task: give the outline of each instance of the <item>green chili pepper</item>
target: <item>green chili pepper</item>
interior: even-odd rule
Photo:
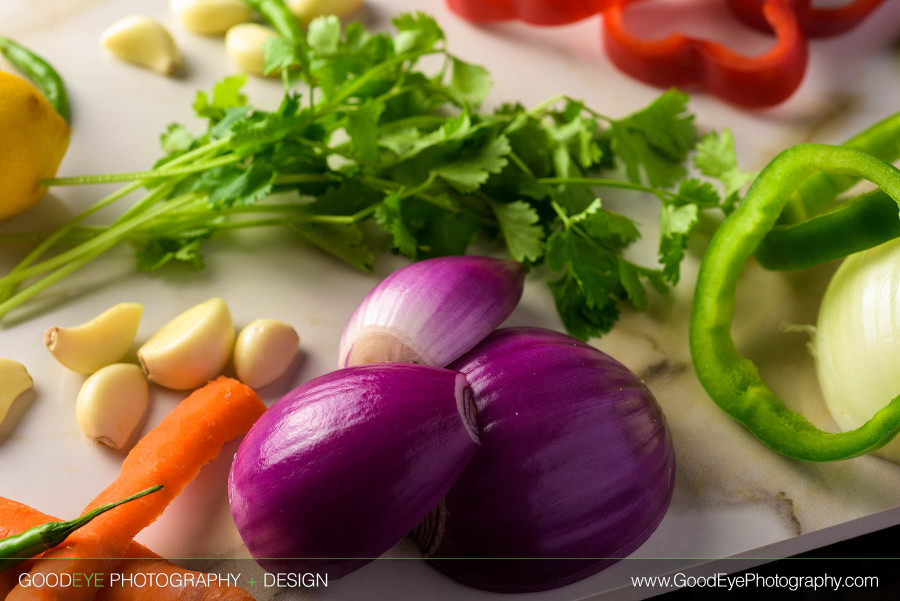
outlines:
[[[163,485],[156,485],[119,501],[99,507],[71,521],[59,522],[51,522],[29,529],[22,533],[0,540],[0,571],[5,570],[62,543],[68,536],[100,515],[120,505],[137,499],[162,489]]]
[[[735,212],[726,219],[715,233],[702,260],[693,301],[690,326],[690,346],[692,359],[700,382],[719,407],[745,426],[764,443],[784,455],[810,461],[830,461],[850,458],[877,449],[891,440],[900,429],[900,394],[860,427],[844,433],[828,433],[817,428],[801,415],[790,410],[763,382],[755,365],[738,352],[731,337],[731,328],[735,307],[735,290],[744,265],[777,220],[797,182],[820,170],[832,175],[866,179],[874,183],[896,202],[900,202],[900,170],[872,155],[852,148],[817,145],[799,145],[785,150],[762,171]],[[892,219],[897,220],[897,207],[895,203]]]
[[[786,206],[778,223],[786,225],[794,224],[804,221],[818,213],[836,199],[838,195],[846,191],[858,182],[860,178],[856,177],[819,172],[810,176],[797,185],[791,196],[791,200]],[[871,126],[843,143],[842,146],[864,151],[887,162],[893,162],[900,157],[900,113],[896,113]]]
[[[69,122],[69,104],[67,91],[63,80],[54,68],[44,59],[28,49],[10,39],[0,36],[0,51],[6,59],[36,85],[63,119]]]
[[[258,12],[266,21],[270,23],[281,36],[289,40],[294,41],[304,39],[305,37],[298,20],[289,10],[283,0],[244,0],[245,3]]]

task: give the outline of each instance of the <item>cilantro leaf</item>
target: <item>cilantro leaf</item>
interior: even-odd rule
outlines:
[[[427,51],[432,49],[441,41],[445,39],[444,33],[434,18],[418,11],[415,15],[408,13],[401,14],[393,19],[392,23],[398,32],[394,37],[394,50],[397,55],[402,54]]]
[[[538,213],[531,205],[524,201],[519,200],[509,203],[491,203],[491,207],[496,217],[507,247],[510,257],[518,262],[531,261],[537,261],[544,253],[544,231],[540,224],[540,219]]]
[[[506,156],[510,150],[509,141],[502,135],[491,139],[487,144],[480,148],[452,161],[448,162],[432,171],[462,192],[470,192],[477,189],[486,182],[490,174],[500,172],[507,164]]]
[[[341,25],[337,16],[333,15],[315,17],[309,24],[307,32],[307,41],[312,51],[321,56],[327,56],[337,53],[341,39]]]
[[[700,207],[715,207],[721,205],[721,199],[717,191],[709,182],[705,182],[694,178],[689,178],[681,181],[677,191],[677,196],[670,201],[673,204],[679,206],[689,204],[697,205]]]
[[[167,153],[180,153],[189,149],[194,141],[194,137],[182,124],[172,123],[167,126],[166,131],[160,137],[160,141],[163,151]]]
[[[404,220],[402,211],[401,198],[396,194],[390,194],[379,204],[375,212],[376,223],[392,235],[394,248],[404,255],[415,258],[417,251],[417,242]]]
[[[613,150],[625,166],[627,175],[632,182],[641,183],[645,178],[652,186],[669,187],[685,175],[684,161],[696,142],[696,132],[692,116],[687,111],[688,95],[674,89],[666,92],[656,99],[652,104],[624,119],[613,122],[609,132]]]
[[[307,221],[292,224],[297,232],[309,243],[314,245],[342,261],[363,271],[370,272],[374,261],[374,255],[370,247],[366,244],[364,235],[358,226],[354,225],[311,223]]]
[[[385,107],[383,103],[368,101],[356,110],[351,112],[347,116],[346,132],[354,143],[356,154],[361,160],[373,162],[377,161],[379,156],[378,143],[378,122]]]
[[[756,179],[757,173],[743,171],[738,167],[733,136],[729,129],[724,129],[721,134],[714,131],[703,136],[697,146],[697,153],[694,159],[694,165],[703,175],[718,180],[723,184],[725,189],[724,199],[722,206],[726,213],[730,212],[738,202],[740,192],[744,186]]]
[[[567,272],[557,279],[549,281],[548,285],[552,293],[557,310],[567,331],[573,336],[581,340],[586,341],[592,337],[599,336],[610,330],[619,316],[619,311],[615,303],[611,302],[599,307],[588,302],[583,289],[577,278],[571,272]]]
[[[198,117],[207,118],[215,122],[221,120],[225,115],[227,109],[242,107],[247,104],[247,98],[241,91],[247,80],[247,75],[242,73],[226,77],[215,84],[210,97],[205,91],[198,91],[194,102],[193,108]]]
[[[698,215],[698,207],[694,204],[689,204],[678,206],[668,204],[663,206],[660,221],[660,241],[659,252],[660,262],[664,265],[663,275],[671,284],[676,284],[680,277],[680,265],[684,255],[684,251],[688,237],[697,223]]]
[[[489,73],[484,67],[466,62],[454,57],[451,61],[451,81],[447,91],[461,104],[466,104],[474,106],[480,105],[488,95],[492,84]]]
[[[255,163],[246,168],[230,165],[206,171],[198,180],[194,187],[195,192],[209,191],[209,202],[213,207],[228,208],[235,206],[250,206],[270,194],[272,188],[275,174],[269,167]]]

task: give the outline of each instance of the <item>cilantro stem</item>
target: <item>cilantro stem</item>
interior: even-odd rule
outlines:
[[[101,184],[127,182],[139,180],[150,180],[190,174],[231,164],[241,160],[237,155],[226,155],[204,162],[195,163],[189,166],[168,169],[164,167],[157,169],[145,171],[80,176],[72,177],[51,178],[40,180],[40,186],[71,186],[93,184]]]
[[[33,266],[25,268],[10,274],[0,279],[0,285],[14,284],[62,266],[71,261],[75,261],[99,248],[105,248],[105,244],[111,241],[118,242],[129,232],[146,223],[164,213],[180,207],[196,199],[199,195],[192,193],[169,201],[165,204],[154,207],[135,217],[123,223],[118,222],[103,233],[82,244]]]
[[[286,175],[281,175],[274,180],[275,185],[297,184],[304,183],[332,183],[339,180],[336,176],[327,174],[290,174]]]
[[[10,272],[7,277],[20,272],[30,265],[45,252],[62,239],[75,227],[88,217],[105,207],[126,196],[140,187],[140,182],[124,187],[105,197],[73,218],[48,236],[35,248],[28,253]],[[0,286],[0,301],[4,301],[14,294],[16,287],[14,283],[8,286]]]
[[[630,190],[644,192],[652,194],[660,198],[665,197],[673,199],[681,197],[676,193],[653,187],[626,181],[601,178],[569,177],[548,177],[546,178],[536,178],[537,183],[552,185],[575,185],[604,187]]]

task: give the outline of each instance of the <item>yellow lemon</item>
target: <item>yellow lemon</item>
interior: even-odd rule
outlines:
[[[38,89],[22,78],[0,71],[0,221],[23,212],[32,206],[42,197],[46,190],[38,185],[39,179],[53,177],[66,151],[69,139],[69,128],[67,123],[54,109]]]

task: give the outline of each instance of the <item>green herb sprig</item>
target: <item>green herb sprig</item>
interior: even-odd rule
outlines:
[[[123,241],[134,245],[139,269],[152,272],[174,262],[202,267],[202,244],[218,233],[242,228],[287,227],[303,239],[358,269],[371,270],[378,245],[364,225],[373,224],[390,235],[393,250],[414,260],[465,252],[476,239],[502,242],[510,257],[531,267],[544,263],[552,273],[549,283],[567,330],[583,340],[604,333],[615,323],[622,299],[642,310],[647,304],[647,285],[662,292],[678,281],[686,241],[703,209],[730,211],[751,175],[736,169],[733,140],[728,132],[698,138],[686,95],[670,89],[645,108],[625,118],[609,118],[570,98],[559,95],[531,108],[507,103],[490,112],[479,108],[492,87],[487,70],[448,53],[443,31],[432,17],[419,13],[396,16],[394,34],[368,32],[359,22],[342,27],[334,16],[314,19],[305,35],[274,39],[266,48],[267,70],[280,72],[286,92],[279,108],[267,112],[252,106],[242,92],[245,76],[226,77],[209,92],[198,92],[193,109],[208,125],[199,136],[180,124],[171,124],[160,138],[165,155],[151,170],[124,174],[57,178],[43,182],[51,186],[131,181],[53,233],[8,235],[5,240],[37,239],[41,243],[0,282],[0,317]],[[662,203],[658,265],[642,266],[625,259],[621,252],[641,236],[637,223],[604,207],[594,190],[607,187],[654,194]],[[88,215],[142,188],[148,193],[108,226],[82,226]],[[693,152],[697,169],[720,184],[687,177],[687,163]],[[268,200],[274,192],[293,192],[293,200]],[[433,69],[421,68],[425,56]]]

